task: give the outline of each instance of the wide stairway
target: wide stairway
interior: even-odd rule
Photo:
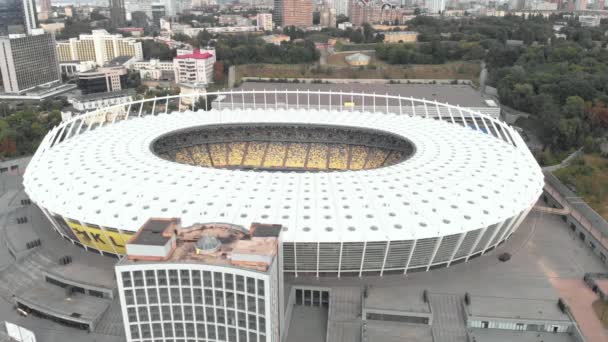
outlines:
[[[433,316],[432,329],[432,333],[434,342],[468,342],[467,337],[462,297],[457,295],[441,294],[430,294],[429,299]]]

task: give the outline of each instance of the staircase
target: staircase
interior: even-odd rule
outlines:
[[[465,319],[463,309],[463,304],[461,296],[444,294],[430,294],[429,297],[433,318],[432,327],[433,342],[468,342]]]

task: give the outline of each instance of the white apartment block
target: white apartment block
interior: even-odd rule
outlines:
[[[139,60],[143,59],[142,43],[132,38],[126,38],[119,34],[110,34],[105,30],[93,30],[91,34],[82,34],[77,38],[71,38],[69,41],[57,42],[57,50],[60,62],[79,61],[94,61],[97,65],[102,66],[118,56],[129,56]]]
[[[215,49],[205,50],[194,49],[191,53],[185,54],[179,54],[173,59],[173,64],[175,75],[175,79],[177,83],[204,85],[213,82],[213,67],[216,60]]]
[[[272,15],[271,13],[258,13],[256,17],[257,25],[257,29],[259,30],[268,31],[272,31],[273,28]]]

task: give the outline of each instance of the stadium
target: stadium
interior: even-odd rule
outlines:
[[[434,101],[398,96],[340,92],[264,91],[252,90],[138,100],[129,104],[99,109],[65,122],[48,133],[28,166],[23,185],[31,200],[38,205],[60,235],[77,245],[112,256],[124,255],[126,243],[150,217],[179,218],[184,226],[199,224],[230,224],[247,230],[254,223],[282,225],[280,253],[284,272],[296,275],[339,276],[403,274],[445,267],[482,255],[508,239],[537,201],[544,185],[542,172],[518,133],[504,122],[471,110]]]

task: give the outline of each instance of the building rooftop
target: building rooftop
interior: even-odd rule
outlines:
[[[102,99],[119,98],[117,97],[131,96],[135,95],[135,89],[123,89],[123,90],[111,92],[92,93],[90,94],[74,96],[73,99],[80,102],[92,101]]]
[[[486,108],[491,107],[484,101],[490,99],[495,100],[493,97],[483,94],[469,85],[463,84],[456,85],[448,84],[384,84],[364,83],[367,81],[362,79],[360,80],[349,80],[348,83],[324,84],[256,82],[245,82],[237,89],[248,90],[271,90],[275,89],[284,90],[288,90],[335,91],[369,93],[396,95],[433,100],[454,105],[471,108]],[[385,104],[382,98],[377,98],[377,105],[381,106]],[[262,94],[255,100],[259,103],[263,103],[264,99]],[[273,103],[274,98],[268,95],[267,99],[268,103]],[[337,97],[333,103],[341,103]],[[323,97],[320,101],[326,101],[328,97]]]
[[[207,59],[213,57],[213,54],[206,52],[201,53],[200,49],[195,49],[194,48],[193,53],[189,54],[179,55],[174,58],[179,59]]]
[[[186,261],[199,262],[207,264],[232,266],[262,271],[266,271],[272,263],[277,252],[278,244],[278,237],[281,231],[281,225],[259,225],[265,228],[252,228],[253,231],[261,231],[263,236],[251,234],[243,228],[227,224],[198,224],[188,227],[180,227],[180,219],[171,219],[151,218],[142,226],[138,232],[127,244],[127,253],[130,253],[130,245],[164,246],[175,237],[175,244],[170,247],[169,254],[156,257],[144,256],[129,254],[128,258],[130,262],[162,260],[169,262],[181,262]]]
[[[557,304],[557,300],[540,299],[530,298],[521,298],[475,295],[471,297],[471,303],[468,307],[469,314],[480,317],[495,317],[519,319],[551,321],[570,321],[567,315],[560,311]]]

